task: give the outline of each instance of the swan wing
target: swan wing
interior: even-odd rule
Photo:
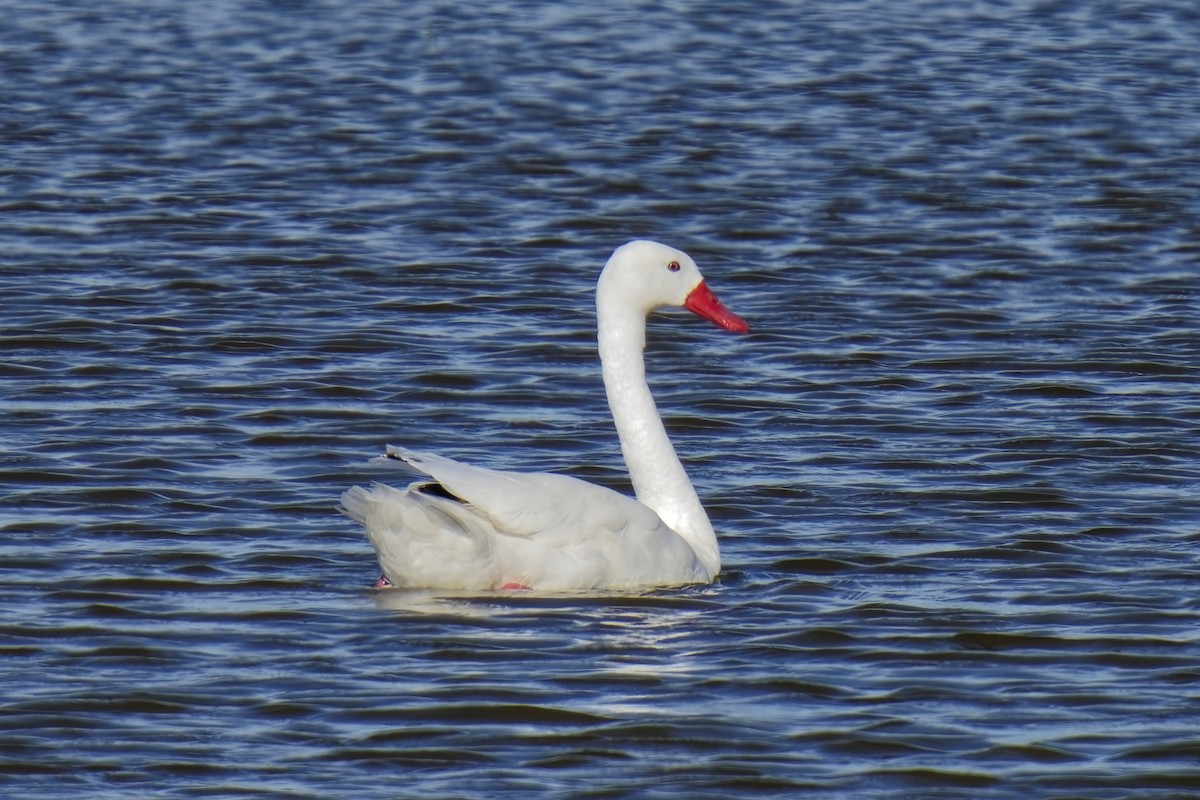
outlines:
[[[346,513],[365,524],[390,581],[399,585],[429,585],[465,588],[492,588],[508,584],[525,585],[541,589],[634,586],[691,582],[712,579],[703,570],[690,546],[664,523],[652,509],[616,491],[567,476],[548,473],[519,473],[476,467],[441,456],[390,446],[384,458],[432,480],[417,480],[404,491],[377,484],[369,491],[355,487],[342,496]]]
[[[442,456],[389,446],[384,459],[401,461],[410,468],[433,479],[451,495],[472,507],[476,512],[490,521],[497,533],[511,536],[530,537],[558,531],[573,532],[576,537],[596,536],[602,531],[656,530],[667,527],[655,512],[641,503],[616,491],[565,475],[503,471],[473,466]]]

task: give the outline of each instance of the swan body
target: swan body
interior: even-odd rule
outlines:
[[[419,475],[418,479],[403,490],[382,484],[348,489],[341,497],[343,512],[365,526],[383,572],[378,586],[459,590],[537,589],[542,590],[629,589],[711,582],[720,570],[719,548],[713,528],[668,438],[644,377],[645,316],[659,306],[683,306],[731,331],[745,333],[749,326],[715,299],[692,259],[680,250],[640,239],[617,248],[601,273],[596,294],[599,351],[607,396],[637,499],[563,474],[499,471],[472,466],[440,456],[390,446],[384,459]]]

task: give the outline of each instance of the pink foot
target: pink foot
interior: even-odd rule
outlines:
[[[503,584],[499,588],[500,591],[531,591],[533,587],[518,581],[510,581]]]
[[[374,585],[374,588],[379,589],[388,588],[394,585],[389,581],[385,575],[381,575]]]

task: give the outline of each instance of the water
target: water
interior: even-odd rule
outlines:
[[[1192,3],[862,3],[842,3],[411,3],[1,4],[0,203],[3,388],[0,791],[6,797],[448,797],[1190,798],[1200,789],[1198,296],[1200,257],[1200,16]],[[377,571],[366,537],[334,509],[347,485],[397,476],[365,462],[390,441],[500,467],[556,470],[625,488],[595,361],[590,287],[612,246],[645,235],[689,249],[720,296],[755,328],[732,338],[683,313],[653,319],[648,356],[660,407],[722,538],[725,568],[716,585],[631,596],[436,596],[371,590]]]

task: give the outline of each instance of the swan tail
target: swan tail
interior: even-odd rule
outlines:
[[[471,590],[492,588],[499,578],[497,559],[486,522],[470,508],[446,493],[436,483],[416,482],[403,491],[383,484],[374,484],[369,488],[354,486],[341,496],[341,511],[365,527],[387,581],[398,588],[438,586],[445,588]]]

